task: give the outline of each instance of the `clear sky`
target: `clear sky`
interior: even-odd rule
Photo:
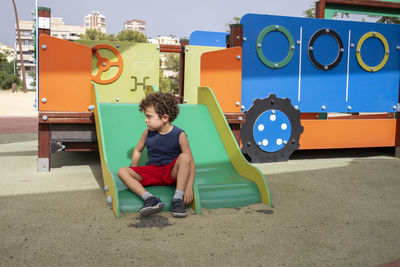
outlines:
[[[37,5],[51,8],[51,16],[56,17],[62,17],[65,23],[71,25],[83,25],[84,16],[94,11],[100,11],[106,18],[107,33],[117,33],[123,29],[123,22],[132,19],[146,20],[146,33],[148,37],[154,38],[160,35],[173,35],[180,38],[189,37],[190,33],[196,30],[214,31],[225,32],[225,24],[231,21],[234,16],[242,17],[246,13],[268,14],[303,17],[302,12],[313,5],[314,0],[200,0],[196,1],[170,0],[164,1],[152,0],[39,0]],[[9,45],[13,45],[15,38],[15,19],[12,0],[2,0],[0,11],[0,42]],[[35,0],[15,0],[20,20],[32,20],[31,12],[35,7]]]

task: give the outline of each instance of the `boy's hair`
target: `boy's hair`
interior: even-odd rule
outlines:
[[[177,117],[179,113],[179,108],[176,99],[174,95],[170,93],[165,93],[157,92],[146,96],[141,102],[139,106],[139,110],[140,112],[144,112],[148,107],[153,106],[156,112],[160,118],[165,114],[169,116],[169,122],[173,122]]]

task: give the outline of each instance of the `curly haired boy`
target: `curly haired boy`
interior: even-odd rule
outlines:
[[[139,211],[142,216],[146,216],[161,211],[164,206],[160,199],[149,193],[144,187],[152,185],[164,185],[171,186],[176,185],[176,190],[172,200],[172,212],[174,217],[186,217],[186,211],[185,206],[193,201],[193,186],[195,174],[195,164],[186,134],[183,130],[171,124],[175,120],[179,113],[179,108],[176,101],[175,96],[169,93],[162,93],[159,92],[149,95],[140,102],[139,110],[145,114],[145,121],[147,125],[147,129],[142,134],[134,150],[130,167],[124,167],[120,168],[118,175],[121,181],[133,192],[144,200],[143,206]],[[149,156],[145,166],[138,166],[141,155],[145,146]]]

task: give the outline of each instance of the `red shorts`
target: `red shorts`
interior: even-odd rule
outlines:
[[[177,159],[176,157],[170,164],[162,166],[152,165],[143,166],[135,167],[129,167],[137,173],[142,177],[142,181],[138,181],[144,186],[157,185],[165,185],[170,186],[175,184],[177,179],[173,179],[170,175],[172,169]]]

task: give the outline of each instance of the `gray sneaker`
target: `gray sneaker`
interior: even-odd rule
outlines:
[[[172,209],[173,217],[175,217],[182,218],[187,216],[187,214],[185,206],[183,202],[183,200],[179,199],[173,199],[171,203],[172,205]]]
[[[141,215],[142,216],[148,216],[162,210],[164,206],[164,204],[160,199],[153,196],[149,197],[144,201],[142,208],[138,211]]]

